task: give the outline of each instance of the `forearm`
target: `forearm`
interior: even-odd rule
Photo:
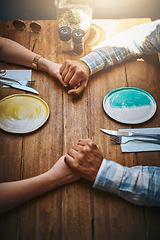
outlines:
[[[32,67],[32,62],[36,54],[31,51],[28,49],[24,47],[18,43],[6,38],[0,38],[0,46],[1,44],[0,53],[0,60],[3,61],[20,65],[29,66],[27,67]]]
[[[0,184],[0,212],[6,211],[15,207],[23,203],[48,191],[54,188],[54,182],[50,180],[47,173],[44,173],[44,174],[31,178],[23,180],[13,182],[3,183]]]
[[[157,21],[137,26],[127,30],[117,35],[113,38],[105,42],[105,46],[103,47],[96,47],[96,49],[91,53],[87,55],[81,59],[83,61],[88,65],[90,69],[91,75],[99,71],[120,63],[131,58],[140,56],[143,54],[149,54],[155,52],[159,52],[160,50],[160,20],[157,20]]]
[[[0,37],[0,61],[2,61],[16,64],[26,66],[32,68],[32,64],[34,57],[35,59],[36,54],[19,44],[9,39],[4,38]],[[57,63],[51,61],[43,57],[41,57],[38,61],[38,70],[46,72],[51,76],[56,78],[63,84],[62,78],[59,72],[60,67],[61,65]]]
[[[66,165],[64,162],[64,160],[62,156],[51,169],[47,172],[38,176],[30,178],[23,180],[13,182],[3,183],[0,184],[0,212],[3,212],[13,208],[27,201],[43,194],[58,187],[71,182],[75,181],[79,179],[79,177],[76,177]]]
[[[160,206],[160,168],[151,166],[149,167],[138,166],[130,168],[124,167],[121,165],[111,161],[104,159],[101,166],[96,178],[94,185],[94,187],[109,192],[114,193],[128,201],[138,205],[155,206]]]

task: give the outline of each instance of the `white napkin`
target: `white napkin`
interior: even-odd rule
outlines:
[[[6,75],[3,77],[11,78],[16,80],[20,80],[22,84],[22,85],[26,85],[27,83],[27,81],[31,81],[32,70],[6,70]],[[10,83],[7,79],[6,82],[9,82]],[[5,87],[9,87],[7,86],[2,86]],[[13,82],[14,81],[10,82],[13,83]],[[4,79],[3,81],[5,81]]]
[[[122,152],[136,152],[153,151],[160,151],[160,145],[156,144],[149,143],[143,142],[127,142],[129,143],[121,144],[121,148]],[[119,129],[119,131],[133,132],[153,134],[160,134],[160,128],[144,128],[142,129]],[[134,138],[136,137],[122,137],[122,141],[125,140]]]

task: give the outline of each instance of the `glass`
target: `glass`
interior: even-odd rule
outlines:
[[[85,33],[85,38],[86,38],[89,32],[92,19],[92,12],[93,0],[55,0],[56,11],[58,23],[59,28],[63,26],[67,26],[71,28],[72,31],[76,29],[82,29]]]
[[[69,27],[65,26],[61,27],[60,27],[58,31],[61,42],[62,47],[62,51],[67,52],[71,51],[72,48],[71,43],[71,29]]]
[[[13,25],[16,29],[21,31],[25,29],[26,25],[27,24],[29,23],[24,23],[24,21],[19,19],[18,20],[14,20],[13,23]],[[39,23],[33,22],[31,23],[30,24],[30,29],[35,33],[39,33],[41,30],[41,25]]]
[[[83,42],[83,38],[85,34],[85,32],[81,29],[76,29],[72,32],[73,48],[73,52],[77,55],[82,54],[83,52],[84,45]]]

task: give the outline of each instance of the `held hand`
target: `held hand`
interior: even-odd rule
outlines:
[[[62,85],[66,87],[67,85],[63,80],[61,74],[60,75],[60,70],[61,64],[53,63],[55,62],[48,61],[48,71],[49,75],[58,79],[62,84]]]
[[[89,79],[90,73],[89,67],[82,61],[66,60],[62,65],[60,69],[60,73],[65,84],[68,85],[68,84],[74,89],[69,90],[68,93],[68,94],[72,94],[79,95],[86,87]]]
[[[66,156],[62,156],[54,165],[47,173],[50,177],[51,178],[54,185],[51,187],[53,188],[61,186],[75,181],[79,180],[79,176],[76,174],[72,172],[72,171],[67,165],[64,161],[64,157]]]
[[[92,182],[94,182],[99,169],[102,161],[103,160],[103,156],[98,146],[89,139],[81,139],[75,147],[69,150],[67,155],[66,155],[64,161],[65,159],[66,164],[76,173],[81,177],[88,180]]]
[[[60,73],[60,70],[61,64],[56,63],[49,60],[45,58],[40,58],[38,64],[38,68],[39,70],[47,72],[50,76],[57,78],[62,84],[62,85],[67,86],[62,79],[62,77]]]

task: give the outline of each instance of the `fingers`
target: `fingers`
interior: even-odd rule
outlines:
[[[77,88],[77,86],[79,86],[82,79],[81,78],[77,76],[77,73],[69,71],[66,75],[64,79],[63,79],[65,83],[69,84],[72,88]]]
[[[60,69],[60,73],[64,82],[68,85],[75,72],[76,68],[76,64],[75,66],[74,61],[68,60],[66,60],[62,65]],[[75,83],[74,86],[76,85]]]
[[[90,139],[80,139],[78,143],[78,145],[84,146],[88,145],[89,148],[93,150],[96,149],[100,150],[99,146],[96,144]]]
[[[79,83],[84,82],[86,82],[87,78],[87,77],[84,72],[83,70],[76,66],[74,66],[76,67],[72,69],[72,74],[73,72],[72,78],[70,78],[69,83],[71,87],[73,87]]]
[[[87,139],[80,139],[78,142],[79,145],[83,146],[87,144],[88,142],[93,141],[89,138]]]
[[[77,173],[80,177],[90,181],[93,182],[95,181],[99,168],[103,159],[103,156],[101,152],[98,148],[98,146],[94,143],[93,143],[91,139],[80,139],[77,145],[73,148],[69,150],[67,155],[65,157],[65,162],[73,171],[73,172]]]
[[[80,61],[68,60],[66,60],[61,66],[59,71],[62,78],[62,81],[66,84],[71,86],[73,88],[68,91],[68,94],[73,94],[78,95],[86,88],[90,73],[89,68],[86,64]]]
[[[66,66],[66,62],[65,62],[61,65],[60,70],[61,71],[59,71],[62,76],[62,74]]]
[[[79,85],[76,89],[72,89],[68,91],[68,94],[72,95],[71,94],[75,95],[79,95],[83,92],[86,87],[86,83],[85,82],[81,82],[80,87]]]
[[[69,166],[71,167],[74,163],[74,160],[70,155],[66,154],[64,158],[65,163]]]
[[[73,157],[72,157],[68,154],[67,153],[64,159],[64,160],[68,167],[69,167],[74,170],[76,170],[77,166],[77,163]]]
[[[61,75],[59,74],[61,73],[56,73],[56,76],[55,76],[61,83],[65,88],[67,85],[63,80]]]

